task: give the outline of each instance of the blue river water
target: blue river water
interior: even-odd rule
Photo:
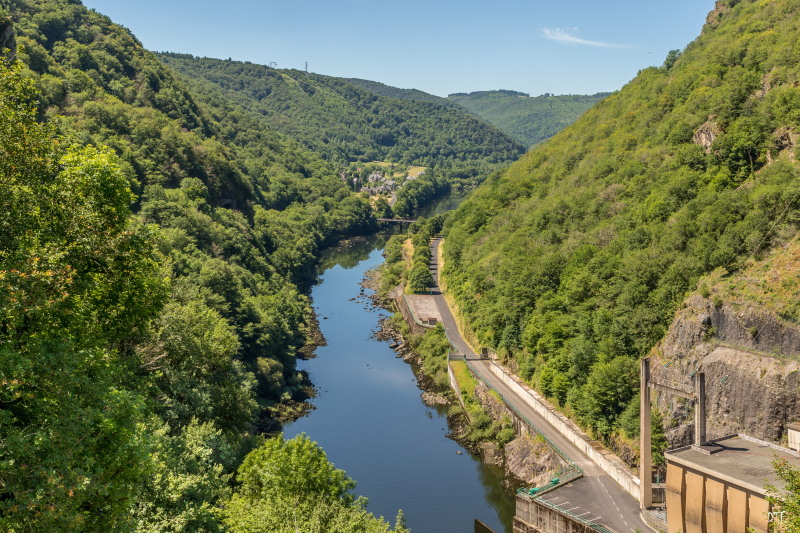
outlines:
[[[378,340],[375,335],[385,311],[374,308],[363,294],[360,284],[366,272],[382,263],[380,239],[376,239],[355,248],[322,259],[326,269],[312,292],[313,301],[327,345],[318,348],[314,359],[300,362],[299,367],[307,371],[319,394],[312,402],[316,408],[308,415],[283,427],[287,439],[302,432],[321,445],[337,468],[343,469],[358,483],[353,493],[369,498],[368,510],[378,516],[383,516],[393,524],[398,509],[402,509],[412,533],[473,533],[476,518],[499,533],[510,533],[515,499],[503,490],[501,470],[484,464],[448,437],[446,409],[429,407],[424,404],[412,367],[398,358],[387,342]]]

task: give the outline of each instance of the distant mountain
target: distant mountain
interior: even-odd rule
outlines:
[[[378,82],[354,78],[345,78],[344,80],[380,96],[409,100],[413,100],[438,104],[450,107],[459,107],[457,103],[452,102],[448,99],[436,96],[417,89],[403,89],[394,87]]]
[[[185,54],[162,53],[157,56],[166,65],[183,75],[196,92],[206,95],[218,89],[227,98],[251,112],[265,116],[274,129],[299,141],[328,160],[339,162],[380,160],[442,168],[476,167],[486,170],[511,163],[524,153],[524,146],[515,141],[495,127],[458,108],[445,104],[383,96],[342,79],[294,70],[281,70],[251,63],[196,57]]]
[[[545,94],[534,98],[526,93],[510,90],[483,91],[470,93],[455,93],[443,98],[415,89],[401,89],[373,81],[347,77],[346,81],[380,96],[408,100],[433,103],[449,107],[462,108],[490,123],[523,145],[529,147],[542,142],[573,122],[585,111],[610,93],[599,93],[592,95],[557,95]]]
[[[521,92],[505,90],[494,90],[469,93],[455,93],[448,96],[448,100],[461,106],[478,116],[493,124],[519,142],[527,146],[533,146],[543,141],[574,122],[584,112],[611,93],[597,93],[593,95],[553,95],[549,94],[533,97]]]

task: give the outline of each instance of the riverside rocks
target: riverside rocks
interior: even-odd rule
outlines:
[[[668,333],[651,354],[651,370],[653,377],[661,382],[691,388],[693,374],[701,369],[705,373],[706,387],[707,437],[712,438],[740,432],[760,439],[781,443],[786,437],[786,424],[800,420],[800,360],[800,327],[779,317],[765,308],[754,303],[746,304],[715,302],[696,294],[686,300],[686,307],[678,312]],[[667,423],[666,433],[671,446],[679,446],[693,441],[693,407],[689,403],[657,393],[654,403]]]
[[[422,391],[421,397],[424,403],[428,406],[444,405],[448,405],[452,402],[442,395],[429,391]]]
[[[549,449],[545,443],[527,435],[520,435],[503,447],[493,442],[483,442],[476,444],[465,438],[470,429],[464,414],[448,415],[448,424],[451,430],[448,436],[480,457],[484,463],[502,467],[506,475],[505,484],[511,491],[520,486],[534,486],[548,482],[553,469],[561,464],[560,458]],[[375,333],[376,338],[393,342],[389,345],[396,353],[399,358],[412,365],[420,388],[422,401],[428,406],[452,405],[455,401],[432,389],[430,378],[421,372],[420,367],[421,360],[388,319],[381,319],[379,329]],[[366,295],[364,289],[375,291],[380,284],[380,273],[378,269],[368,271],[362,284],[362,295],[371,298],[373,306],[388,308],[395,299],[395,294],[390,293],[387,300],[380,298],[376,292]],[[497,400],[488,393],[481,396],[480,400],[486,403],[485,407],[491,416],[498,420],[507,414],[504,404],[496,405]]]

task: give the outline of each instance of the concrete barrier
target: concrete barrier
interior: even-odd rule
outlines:
[[[424,324],[416,318],[408,305],[404,293],[396,297],[395,302],[397,307],[401,313],[409,327],[411,332],[418,335],[423,334],[428,329],[432,328],[432,326]]]
[[[514,391],[553,426],[556,430],[567,438],[631,495],[638,501],[640,497],[639,490],[639,480],[619,457],[607,450],[598,442],[591,439],[573,422],[558,412],[540,395],[525,384],[517,377],[508,373],[500,366],[493,362],[490,366],[492,372]]]
[[[580,517],[573,515],[568,511],[546,501],[517,494],[516,500],[516,512],[513,522],[513,533],[613,533],[611,530],[600,525],[588,522]]]
[[[462,355],[448,354],[448,373],[452,390],[454,391],[459,402],[467,418],[469,418],[469,413],[466,407],[460,387],[451,364],[454,361],[464,361],[464,356]]]

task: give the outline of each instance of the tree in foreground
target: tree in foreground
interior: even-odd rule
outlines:
[[[229,530],[235,533],[259,533],[263,532],[282,533],[385,533],[392,531],[388,523],[366,511],[366,499],[353,497],[349,492],[356,486],[354,481],[328,461],[324,452],[318,445],[303,434],[286,441],[282,435],[267,441],[248,455],[237,472],[239,486],[223,510],[223,519]],[[409,533],[399,512],[394,532]]]
[[[150,229],[133,222],[128,208],[133,196],[114,156],[108,150],[66,145],[53,129],[36,121],[34,84],[19,73],[19,68],[0,64],[0,295],[0,531],[66,531],[111,530],[125,527],[129,508],[149,464],[146,436],[142,432],[144,399],[130,384],[131,346],[158,311],[164,292],[153,254]]]
[[[793,466],[784,458],[777,458],[772,462],[779,479],[785,484],[782,491],[772,486],[767,486],[768,499],[779,514],[780,518],[774,521],[774,531],[784,533],[800,531],[800,469]]]

